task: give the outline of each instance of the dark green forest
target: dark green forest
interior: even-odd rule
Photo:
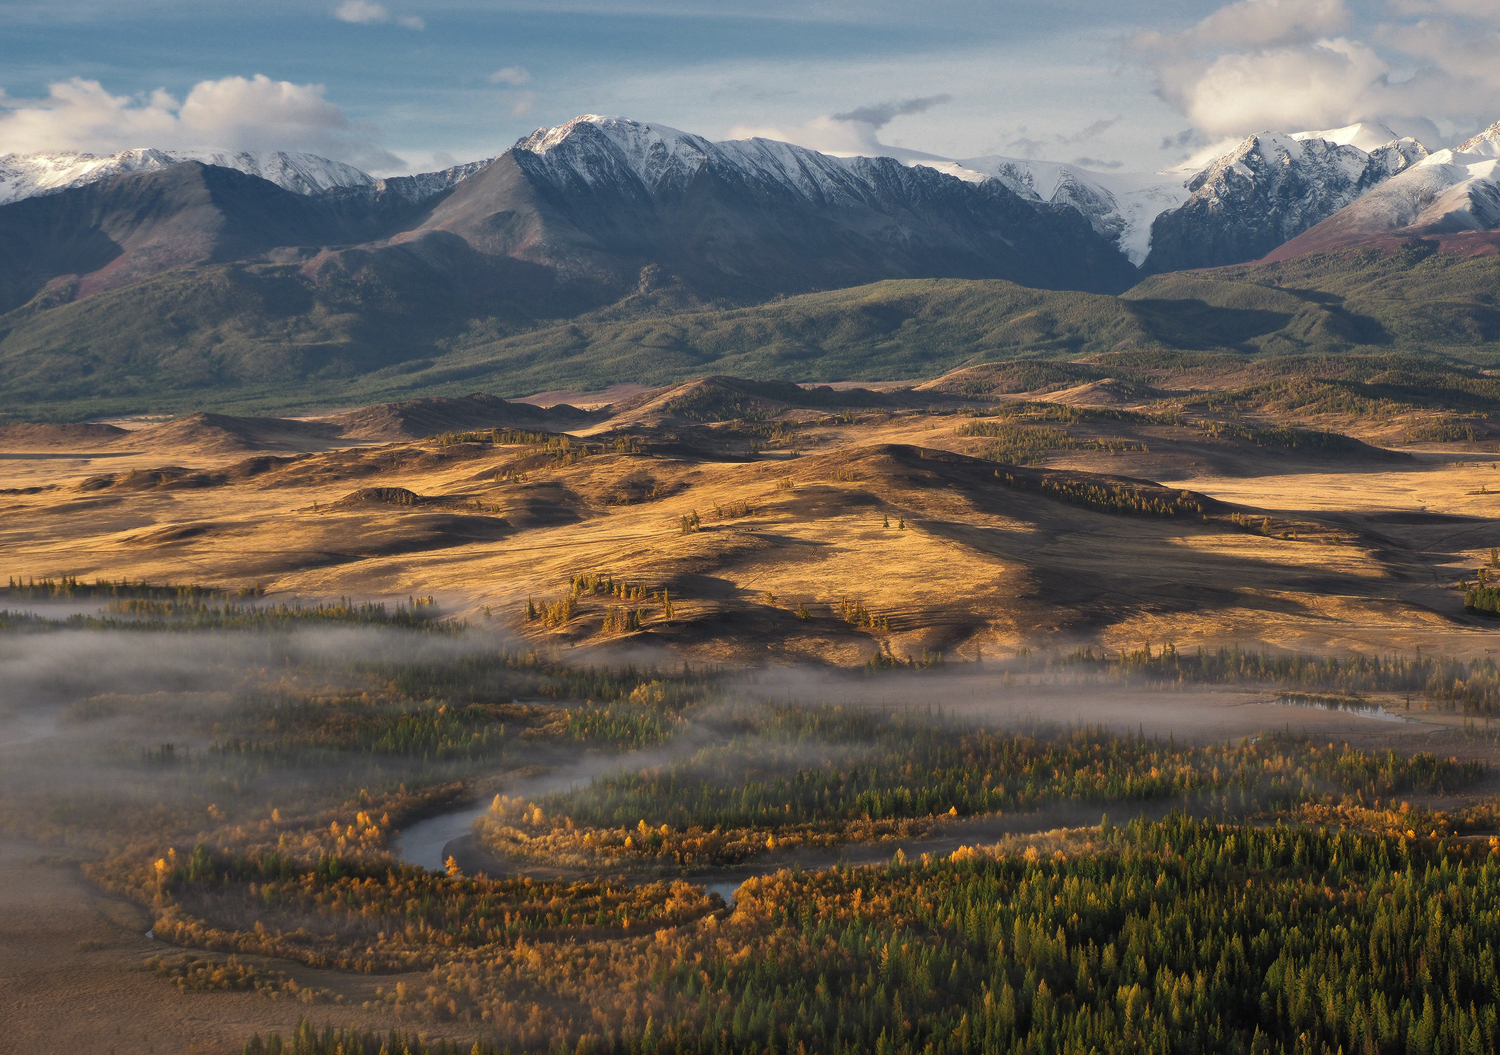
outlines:
[[[162,274],[139,284],[53,307],[27,306],[0,318],[0,415],[72,420],[103,413],[213,410],[271,412],[486,390],[509,397],[556,388],[597,389],[623,379],[659,385],[717,373],[796,381],[926,379],[962,367],[1008,360],[1082,360],[1113,377],[1179,365],[1183,354],[1228,356],[1228,362],[1269,357],[1398,355],[1487,366],[1500,350],[1495,258],[1461,258],[1415,250],[1388,256],[1359,252],[1152,277],[1120,297],[1034,290],[998,280],[903,280],[785,298],[752,307],[687,305],[643,294],[577,314],[513,305],[503,317],[470,317],[452,297],[366,286],[320,288],[279,265],[217,265]]]

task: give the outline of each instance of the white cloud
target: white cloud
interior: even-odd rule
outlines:
[[[873,126],[837,120],[830,115],[821,115],[799,125],[748,124],[744,123],[733,125],[728,132],[728,139],[738,140],[760,138],[793,143],[829,154],[866,155],[877,151],[880,145]]]
[[[523,117],[530,112],[535,102],[535,94],[529,90],[518,93],[508,111],[508,116],[515,118]]]
[[[382,23],[389,21],[390,16],[384,5],[367,0],[346,0],[334,12],[336,18],[346,22],[362,24]]]
[[[1500,50],[1500,32],[1476,30],[1451,21],[1439,19],[1425,19],[1412,26],[1380,26],[1379,37],[1383,42],[1429,64],[1429,69],[1437,69],[1453,75],[1470,77],[1500,88],[1500,63],[1495,62]],[[1495,19],[1500,25],[1500,13]]]
[[[1198,42],[1244,47],[1259,47],[1308,42],[1344,30],[1351,19],[1342,0],[1240,0],[1222,8],[1200,21],[1189,33],[1189,38]]]
[[[392,22],[392,16],[385,6],[372,0],[347,0],[334,10],[334,16],[342,21],[358,24],[378,24]],[[395,24],[403,28],[420,31],[426,28],[425,21],[422,17],[414,15],[406,15],[394,18]]]
[[[1155,71],[1157,95],[1187,116],[1197,131],[1210,136],[1241,136],[1259,131],[1333,127],[1359,121],[1380,121],[1398,128],[1455,130],[1489,123],[1500,114],[1500,35],[1485,26],[1500,26],[1500,3],[1495,0],[1389,0],[1384,9],[1394,20],[1355,24],[1343,0],[1236,0],[1181,32],[1138,31],[1125,45],[1126,52]]]
[[[1196,127],[1211,136],[1270,129],[1291,130],[1340,126],[1364,118],[1370,90],[1388,73],[1388,67],[1372,50],[1361,44],[1340,39],[1246,54],[1225,54],[1178,85],[1164,79],[1163,88],[1168,99],[1178,104]]]
[[[903,156],[912,152],[880,142],[878,132],[896,118],[924,113],[932,108],[951,101],[949,94],[864,105],[847,112],[818,116],[797,126],[737,124],[729,130],[729,139],[765,138],[793,143],[829,154],[871,156]]]
[[[892,148],[878,140],[877,127],[869,123],[841,120],[831,115],[821,115],[799,125],[764,125],[736,124],[728,131],[728,139],[764,138],[792,143],[828,154],[839,155],[882,156],[892,152]]]
[[[1388,5],[1393,15],[1404,16],[1456,15],[1484,20],[1494,24],[1500,24],[1500,9],[1493,0],[1388,0]]]
[[[508,66],[496,70],[487,77],[489,83],[515,88],[531,82],[531,74],[526,68],[519,66]],[[501,92],[501,98],[509,102],[507,113],[510,118],[521,118],[532,110],[536,100],[535,93],[529,90],[519,92],[509,91]]]
[[[99,82],[77,78],[52,84],[45,99],[15,99],[0,93],[0,154],[74,150],[104,153],[136,147],[185,148],[210,147],[251,150],[302,150],[376,169],[401,167],[402,161],[377,146],[378,130],[355,125],[339,107],[325,98],[322,85],[298,85],[257,75],[199,82],[181,102],[162,89],[136,97],[110,95]]]
[[[1140,29],[1127,41],[1126,50],[1153,61],[1182,60],[1222,50],[1255,49],[1294,44],[1304,44],[1342,31],[1349,24],[1349,14],[1342,0],[1238,0],[1217,10],[1186,30],[1174,33]]]

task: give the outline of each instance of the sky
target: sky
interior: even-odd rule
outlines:
[[[194,0],[0,0],[0,154],[76,150],[99,153],[140,146],[304,150],[349,162],[378,175],[427,170],[498,154],[529,132],[590,112],[671,125],[715,140],[765,135],[832,152],[878,154],[885,146],[959,159],[995,154],[1070,162],[1102,171],[1152,172],[1186,163],[1256,131],[1336,128],[1356,121],[1379,121],[1436,149],[1500,120],[1500,0],[923,0],[332,0],[328,2]]]

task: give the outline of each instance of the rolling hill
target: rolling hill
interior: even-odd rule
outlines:
[[[352,279],[310,291],[290,265],[222,265],[167,275],[40,312],[14,312],[0,320],[0,383],[7,415],[75,419],[90,414],[199,408],[277,412],[487,390],[507,398],[550,389],[599,389],[625,379],[655,385],[717,372],[793,381],[924,379],[967,365],[1010,359],[1162,359],[1185,353],[1224,353],[1243,358],[1268,355],[1431,354],[1484,365],[1500,357],[1499,259],[1447,255],[1421,243],[1387,256],[1371,250],[1152,277],[1121,296],[1030,289],[1000,280],[910,279],[779,299],[749,307],[685,310],[669,291],[648,292],[560,321],[545,318],[546,298],[516,298],[507,317],[470,318],[458,293],[442,286],[362,285]]]

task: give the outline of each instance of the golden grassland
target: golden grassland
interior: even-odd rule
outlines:
[[[1073,642],[1125,647],[1259,642],[1286,647],[1415,649],[1465,655],[1485,648],[1484,624],[1464,615],[1461,582],[1473,581],[1499,539],[1489,522],[1500,501],[1500,458],[1479,442],[1326,450],[1268,442],[1258,431],[1283,423],[1225,414],[1204,397],[1122,407],[1107,389],[1082,391],[965,400],[939,392],[921,405],[810,410],[789,405],[683,414],[694,392],[660,392],[569,436],[509,430],[293,454],[249,449],[226,453],[222,434],[156,426],[101,445],[75,440],[0,453],[0,547],[16,574],[191,581],[239,589],[259,582],[271,597],[435,596],[446,610],[568,646],[629,640],[725,661],[807,659],[854,666],[884,648],[905,659],[940,652],[952,658]],[[590,594],[567,620],[524,620],[526,602],[556,603],[580,573],[641,589],[648,600]],[[1067,442],[1021,451],[973,427],[998,421],[1055,433]],[[1302,415],[1296,425],[1378,441],[1390,430],[1346,417]],[[1191,493],[1192,515],[1132,514],[1117,498],[1168,505]],[[628,607],[641,608],[628,636],[617,633]],[[1031,464],[1002,472],[1007,455]]]

